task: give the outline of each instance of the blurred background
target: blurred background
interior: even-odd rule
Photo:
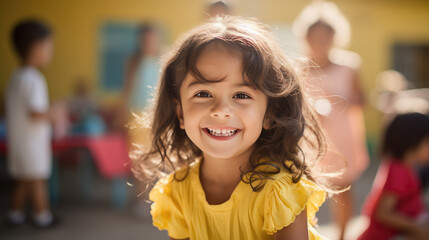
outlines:
[[[211,1],[201,0],[159,0],[155,1],[143,0],[82,0],[66,1],[44,0],[0,1],[0,102],[4,102],[4,95],[10,75],[19,63],[11,46],[10,35],[13,26],[20,20],[34,18],[42,20],[50,26],[54,33],[54,55],[51,64],[42,72],[46,77],[51,104],[65,104],[68,112],[67,128],[73,137],[58,138],[54,144],[55,160],[50,187],[53,210],[61,216],[62,224],[52,230],[38,231],[26,226],[16,229],[10,229],[0,224],[0,239],[167,239],[167,234],[152,227],[144,194],[138,199],[139,191],[134,179],[126,168],[129,145],[123,125],[128,121],[122,108],[135,109],[130,104],[124,103],[124,98],[129,99],[133,89],[128,82],[129,75],[139,71],[134,61],[145,46],[150,49],[144,53],[157,59],[153,65],[144,65],[145,69],[151,69],[153,77],[158,74],[160,56],[184,33],[209,18],[208,7]],[[356,231],[363,231],[360,208],[371,186],[379,161],[376,153],[383,124],[393,105],[397,111],[415,110],[417,104],[424,112],[429,94],[425,89],[429,87],[429,0],[333,0],[349,21],[351,28],[350,44],[345,48],[359,55],[360,68],[359,72],[361,86],[367,103],[363,109],[366,128],[366,143],[370,156],[370,165],[356,183],[354,195],[356,202],[355,216],[351,223],[349,236],[357,236]],[[286,54],[297,56],[303,54],[303,48],[292,32],[292,23],[310,0],[226,0],[232,14],[256,18],[271,27]],[[6,171],[4,112],[2,109],[0,131],[3,147],[0,158],[0,216],[6,215],[11,182]],[[335,237],[328,210],[324,206],[318,216],[322,234]],[[150,25],[155,30],[155,37],[144,38],[142,26]],[[395,106],[392,93],[396,99],[411,99],[415,101],[399,101]],[[113,152],[103,153],[105,148],[117,149]],[[118,113],[123,113],[125,119],[118,119]]]

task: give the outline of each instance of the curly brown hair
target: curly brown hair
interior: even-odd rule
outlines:
[[[202,156],[202,151],[193,143],[180,126],[179,120],[176,114],[176,105],[180,100],[180,88],[188,72],[198,79],[204,79],[198,71],[196,64],[197,59],[202,50],[213,44],[220,44],[226,47],[235,49],[242,53],[243,74],[252,86],[266,94],[268,98],[267,116],[270,122],[270,130],[263,129],[261,134],[255,143],[250,159],[251,170],[242,174],[242,180],[250,184],[254,191],[259,191],[264,185],[262,180],[269,179],[270,175],[278,173],[282,169],[286,169],[292,173],[293,182],[298,182],[303,175],[314,182],[321,183],[318,178],[317,182],[311,170],[312,166],[324,155],[326,148],[324,135],[318,123],[316,114],[308,103],[301,80],[292,64],[285,57],[265,26],[255,20],[236,17],[227,16],[213,18],[208,23],[196,28],[186,35],[174,50],[165,65],[160,82],[151,126],[152,138],[152,144],[149,150],[144,153],[135,155],[136,161],[133,167],[133,171],[139,179],[152,183],[154,179],[179,168],[188,167]],[[261,162],[261,158],[268,158],[270,162]],[[186,176],[181,177],[175,176],[178,181],[183,180]],[[269,168],[258,168],[270,164]]]

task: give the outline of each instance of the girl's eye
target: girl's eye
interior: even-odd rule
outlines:
[[[244,99],[250,99],[252,98],[248,95],[244,93],[240,93],[236,94],[233,98]]]
[[[199,97],[204,98],[211,97],[213,96],[209,93],[205,91],[200,91],[202,92],[198,92],[195,96],[195,97]]]

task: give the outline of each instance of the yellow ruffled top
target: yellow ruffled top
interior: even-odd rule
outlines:
[[[173,174],[159,181],[151,191],[149,197],[152,202],[151,211],[154,226],[161,230],[167,230],[169,236],[176,239],[190,238],[191,240],[198,239],[245,239],[249,240],[274,239],[274,233],[292,223],[300,212],[306,207],[307,209],[309,239],[323,239],[314,229],[311,224],[319,208],[325,200],[325,193],[313,182],[303,178],[296,184],[292,182],[292,175],[287,171],[282,171],[266,181],[265,185],[261,191],[255,193],[249,184],[241,181],[237,186],[227,201],[218,205],[210,205],[207,201],[199,178],[200,160],[190,168],[188,174],[183,181],[175,181]],[[175,172],[179,177],[186,173],[186,168]]]

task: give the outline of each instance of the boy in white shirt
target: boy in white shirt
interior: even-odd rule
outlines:
[[[50,176],[52,160],[50,118],[48,92],[45,78],[38,69],[46,67],[51,62],[53,43],[51,30],[41,22],[28,20],[18,23],[12,31],[12,42],[20,61],[20,67],[13,72],[6,90],[6,119],[8,152],[7,161],[8,171],[15,183],[12,195],[11,209],[8,215],[8,222],[12,225],[19,225],[25,222],[24,210],[27,198],[31,198],[34,215],[34,225],[41,228],[52,226],[55,222],[49,206],[47,180]]]

